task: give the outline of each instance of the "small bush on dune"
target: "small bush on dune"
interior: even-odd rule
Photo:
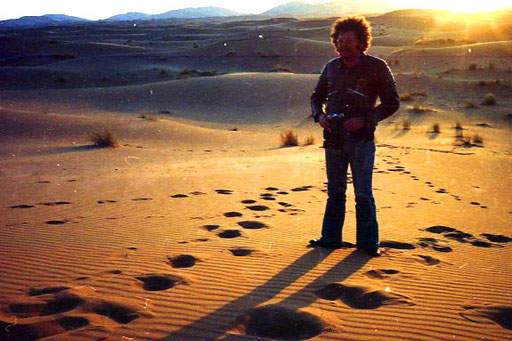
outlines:
[[[440,133],[440,127],[439,122],[438,124],[437,122],[433,124],[432,128],[432,132],[435,133]]]
[[[466,104],[466,108],[477,108],[477,107],[474,103],[470,102],[467,102]]]
[[[305,146],[309,145],[313,145],[315,142],[315,140],[313,136],[312,135],[308,136],[305,140],[305,141],[303,145]]]
[[[145,119],[151,121],[157,121],[160,119],[155,115],[151,115],[142,113],[142,114],[139,115],[139,118]]]
[[[413,96],[412,95],[408,93],[409,94],[405,94],[401,96],[400,97],[400,101],[411,101],[413,100]]]
[[[482,144],[484,140],[483,137],[477,134],[476,133],[473,137],[473,143],[475,143]]]
[[[411,129],[411,125],[409,120],[408,119],[404,119],[402,123],[402,130],[409,130]]]
[[[491,93],[489,93],[485,95],[483,100],[481,104],[486,105],[495,105],[497,103],[495,95]]]
[[[94,131],[90,134],[89,139],[94,145],[94,146],[101,147],[107,147],[116,148],[118,145],[116,136],[114,135],[112,131],[105,127],[101,130]]]
[[[473,71],[476,70],[477,70],[477,64],[475,63],[471,63],[473,64],[470,64],[468,69]]]
[[[281,143],[281,147],[287,147],[294,146],[298,146],[298,137],[296,133],[292,130],[288,130],[280,135]]]
[[[409,111],[416,113],[434,112],[436,111],[432,109],[421,105],[417,103],[416,103],[411,107],[409,107]]]
[[[288,73],[292,73],[292,71],[290,69],[282,67],[276,67],[268,71],[271,72],[281,73],[283,72]]]

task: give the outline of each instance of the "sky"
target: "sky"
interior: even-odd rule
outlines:
[[[123,14],[129,12],[140,12],[150,14],[157,14],[176,9],[191,7],[203,7],[212,6],[224,8],[248,14],[257,14],[293,0],[261,0],[248,2],[239,0],[197,0],[175,1],[148,0],[144,1],[138,0],[109,1],[101,0],[74,1],[66,0],[14,0],[0,10],[0,20],[15,19],[24,16],[37,16],[45,14],[64,14],[93,20],[104,19],[117,14]],[[496,10],[506,7],[512,7],[511,0],[489,0],[476,2],[441,0],[382,0],[383,5],[391,3],[399,8],[426,8],[473,11],[488,10]],[[319,0],[315,2],[329,2],[324,0]]]

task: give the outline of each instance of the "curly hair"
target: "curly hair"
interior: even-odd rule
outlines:
[[[351,16],[353,17],[341,18],[338,19],[332,24],[330,33],[331,41],[337,53],[338,52],[336,42],[336,40],[341,32],[354,31],[360,43],[362,48],[362,52],[365,52],[369,49],[372,37],[371,26],[369,22],[363,17]]]

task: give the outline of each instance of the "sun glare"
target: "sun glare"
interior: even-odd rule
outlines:
[[[496,11],[508,7],[512,7],[510,0],[498,0],[478,1],[480,2],[472,1],[471,2],[465,1],[456,1],[436,0],[432,0],[428,2],[428,7],[425,2],[418,3],[419,7],[417,8],[424,8],[426,7],[434,9],[451,10],[449,11],[470,13]]]

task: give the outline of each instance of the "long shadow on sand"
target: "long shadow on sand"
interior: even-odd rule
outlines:
[[[80,146],[60,147],[49,150],[31,153],[31,155],[48,155],[66,153],[97,150],[97,149],[102,148],[92,145],[82,145]]]
[[[236,317],[248,309],[253,308],[275,297],[284,289],[306,274],[331,254],[332,250],[315,248],[300,257],[262,285],[255,288],[250,292],[232,301],[186,326],[181,328],[161,339],[161,341],[198,339],[213,340],[222,336],[232,327],[226,321],[226,316],[230,316],[233,322]],[[278,304],[293,309],[309,306],[319,298],[313,292],[330,282],[342,282],[363,267],[371,258],[354,250],[320,277],[316,279],[299,291],[284,299]]]

